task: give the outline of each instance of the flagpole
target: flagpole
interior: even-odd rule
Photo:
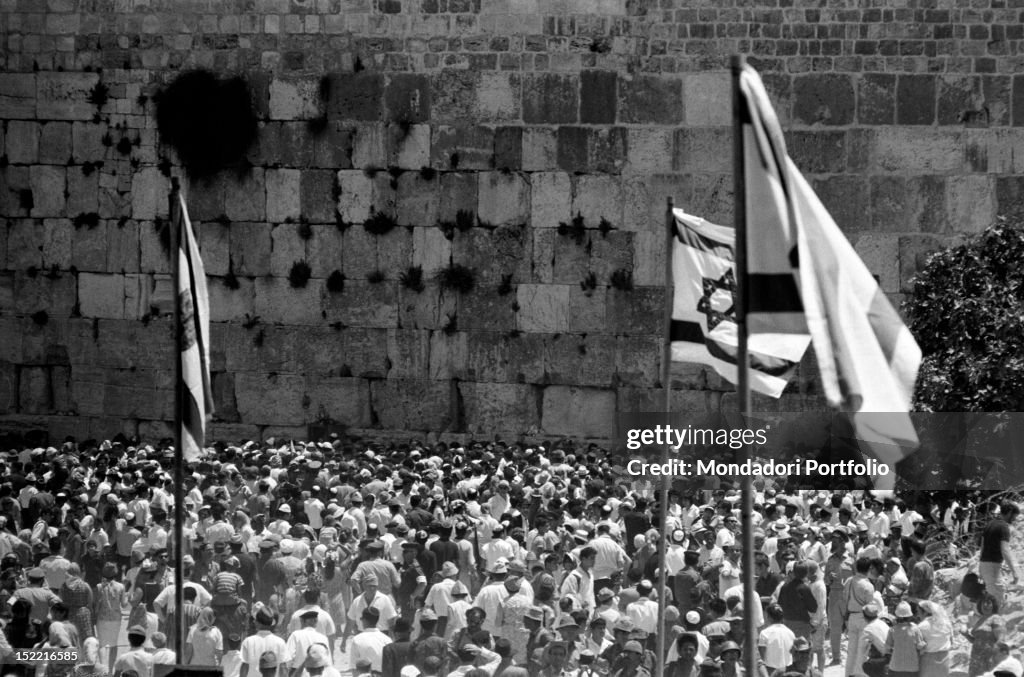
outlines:
[[[736,260],[736,319],[738,335],[738,355],[737,404],[744,426],[750,420],[751,404],[749,372],[747,312],[748,295],[745,175],[742,120],[744,108],[740,88],[740,76],[746,64],[744,55],[733,55],[731,62],[733,94],[734,166],[734,209]],[[756,675],[758,666],[757,629],[754,621],[755,593],[753,530],[752,518],[753,508],[753,489],[751,475],[742,475],[741,482],[742,557],[741,564],[743,584],[744,634],[743,654],[747,675]],[[750,444],[744,443],[738,452],[740,464],[752,459]]]
[[[181,304],[179,289],[180,225],[180,186],[178,177],[171,177],[172,187],[169,198],[169,215],[172,285],[174,300],[174,354],[175,370],[174,433],[174,574],[176,583],[174,592],[175,612],[173,619],[175,630],[174,650],[178,664],[184,664],[185,633],[183,608],[184,602],[184,465],[182,430],[183,421],[182,406],[184,394],[181,351],[182,339]]]
[[[671,325],[674,294],[672,271],[673,234],[674,230],[673,198],[667,197],[666,224],[665,302],[664,306],[661,380],[663,388],[663,409],[666,425],[670,424],[671,404]],[[667,582],[667,570],[665,564],[668,534],[666,529],[668,514],[668,496],[670,484],[670,476],[666,474],[662,476],[659,494],[659,525],[661,536],[658,541],[658,601],[656,644],[656,674],[663,675],[665,670],[664,662],[666,657],[665,618],[668,601],[666,592]],[[662,448],[662,467],[666,466],[669,460],[669,445],[666,441]]]

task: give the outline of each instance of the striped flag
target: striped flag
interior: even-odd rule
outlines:
[[[674,291],[671,331],[671,360],[679,362],[694,362],[708,365],[724,378],[734,383],[737,379],[738,332],[735,317],[736,277],[734,267],[735,231],[675,209],[672,260]],[[772,397],[779,397],[810,342],[809,335],[789,332],[784,325],[774,332],[766,321],[761,323],[758,333],[750,332],[748,343],[750,384],[753,390]],[[793,303],[785,299],[778,307],[789,308]]]
[[[178,293],[180,301],[181,342],[180,351],[183,385],[183,401],[179,403],[182,419],[182,456],[187,461],[195,460],[203,449],[206,419],[214,411],[209,370],[209,303],[205,274],[199,250],[188,215],[184,197],[179,193],[178,223],[174,224],[178,231]]]
[[[799,259],[793,250],[792,263],[797,267],[805,320],[816,352],[824,392],[830,404],[853,414],[856,434],[881,462],[897,462],[917,446],[917,437],[908,414],[921,357],[920,349],[869,271],[785,151],[781,129],[760,79],[754,70],[746,66],[740,76],[740,92],[745,105],[743,125],[752,131],[744,137],[745,145],[757,144],[755,149],[745,149],[745,157],[757,156],[759,163],[752,166],[748,158],[746,176],[764,169],[762,202],[748,203],[748,208],[773,215],[790,238],[795,231]],[[779,246],[778,231],[759,229],[750,221],[748,250],[754,253]]]

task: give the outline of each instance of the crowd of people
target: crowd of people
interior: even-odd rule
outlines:
[[[1006,640],[1005,591],[1019,579],[1011,543],[1018,506],[1009,500],[995,506],[980,494],[922,493],[900,498],[858,490],[809,490],[780,477],[755,480],[754,543],[755,605],[743,608],[739,492],[726,480],[711,488],[674,483],[663,525],[654,484],[621,473],[623,460],[597,447],[560,442],[534,446],[490,442],[456,445],[386,444],[333,438],[315,443],[216,444],[184,469],[183,609],[176,612],[174,563],[174,453],[165,444],[152,446],[119,437],[107,442],[69,440],[59,447],[20,447],[0,455],[0,534],[0,651],[6,676],[114,675],[118,677],[160,677],[179,663],[217,668],[227,677],[339,677],[337,665],[347,665],[354,677],[559,677],[645,677],[662,665],[669,677],[739,677],[744,674],[745,617],[754,615],[759,677],[817,677],[836,664],[849,677],[947,677],[954,643],[970,642],[970,676],[1024,677],[1020,663]],[[954,541],[976,533],[980,560],[955,591],[953,608],[935,602],[935,561]],[[181,631],[184,656],[174,653]],[[657,586],[663,565],[668,585]]]

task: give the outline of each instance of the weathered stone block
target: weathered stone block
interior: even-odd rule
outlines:
[[[570,300],[569,286],[563,285],[520,284],[517,289],[517,299],[520,309],[517,315],[517,329],[527,332],[552,333],[568,331],[567,313]]]
[[[674,76],[646,75],[634,75],[631,79],[621,78],[618,84],[618,102],[619,120],[626,123],[679,124],[683,118],[682,81]]]
[[[71,233],[73,229],[70,222],[66,219],[48,219],[44,221],[42,249],[44,267],[49,268],[56,265],[59,269],[66,269],[70,266],[71,258]]]
[[[614,334],[635,335],[660,335],[663,331],[662,326],[664,310],[665,294],[664,288],[642,288],[638,287],[630,291],[610,290],[607,296],[608,303],[607,312],[607,331]]]
[[[139,220],[152,220],[158,215],[166,215],[168,206],[167,198],[170,188],[169,180],[162,175],[156,167],[142,167],[132,175],[132,218]]]
[[[39,149],[39,162],[65,165],[72,156],[71,123],[63,122],[51,122],[43,125],[42,124]],[[8,139],[12,136],[8,130]]]
[[[355,129],[345,123],[335,120],[328,120],[326,128],[312,139],[313,157],[312,166],[333,169],[347,169],[353,166],[355,135]]]
[[[234,373],[214,372],[211,376],[211,388],[213,397],[214,411],[213,418],[219,421],[237,421],[239,417],[235,392]],[[209,436],[208,439],[217,439]]]
[[[430,120],[431,104],[431,93],[429,76],[422,74],[404,74],[396,73],[389,75],[385,91],[385,104],[387,112],[387,119],[394,121],[404,121],[408,123],[424,123]]]
[[[2,73],[0,77],[0,118],[7,119],[30,119],[36,117],[36,101],[37,97],[36,86],[36,74],[30,73]]]
[[[516,315],[513,309],[514,296],[510,294],[503,296],[498,294],[495,288],[476,288],[471,294],[458,296],[457,306],[459,329],[465,331],[483,331],[506,332],[515,328]]]
[[[494,154],[494,130],[489,127],[456,125],[452,126],[434,126],[430,165],[439,169],[480,170],[491,170]]]
[[[468,351],[467,344],[467,333],[462,331],[435,331],[430,332],[430,347],[429,378],[438,381],[463,378]]]
[[[301,214],[301,191],[300,182],[302,173],[295,169],[268,169],[265,174],[266,192],[266,217],[269,221],[279,223],[287,219],[298,220]]]
[[[17,367],[11,362],[4,360],[0,360],[0,414],[12,414],[17,412],[18,408],[18,388]]]
[[[83,317],[117,319],[123,319],[125,315],[125,279],[123,275],[101,274],[87,273],[83,272],[78,275],[78,300],[80,312]]]
[[[215,222],[206,222],[196,229],[196,235],[199,241],[204,268],[208,275],[226,275],[229,268],[230,244],[230,226]]]
[[[449,315],[456,315],[457,298],[450,294],[441,297],[436,283],[427,281],[425,285],[425,290],[419,293],[401,286],[399,292],[398,318],[399,324],[402,328],[440,329],[447,324]],[[430,277],[424,268],[424,275],[429,279]]]
[[[554,267],[556,255],[556,241],[561,238],[554,229],[533,229],[532,270],[532,281],[536,283],[551,283],[554,278]]]
[[[129,222],[122,224],[121,222],[113,223],[108,222],[106,232],[106,270],[110,272],[137,273],[140,269],[140,224],[136,222]],[[74,255],[74,243],[72,246]]]
[[[318,379],[307,379],[307,393],[309,400],[306,416],[306,421],[319,420],[325,415],[333,421],[354,427],[361,427],[371,425],[370,402],[370,382],[363,379],[330,377]]]
[[[634,233],[633,241],[633,257],[631,269],[633,276],[633,283],[638,286],[649,286],[664,285],[666,277],[666,260],[667,253],[665,235],[654,232]]]
[[[996,213],[1011,219],[1019,219],[1024,213],[1024,179],[1015,176],[1011,177],[995,177],[995,191]],[[11,245],[12,254],[15,248]]]
[[[909,292],[913,290],[912,277],[925,266],[930,255],[954,243],[955,238],[946,238],[929,235],[908,235],[899,237],[900,291]]]
[[[41,267],[42,259],[43,223],[39,221],[28,219],[18,219],[9,221],[7,267],[14,269],[25,270],[30,267]]]
[[[89,94],[99,81],[99,76],[94,73],[45,71],[37,74],[36,81],[37,113],[39,118],[50,120],[88,120],[92,118],[96,108],[89,101]]]
[[[875,177],[871,181],[872,226],[876,230],[891,232],[899,232],[909,230],[942,232],[946,229],[945,182],[939,177],[921,177],[908,180],[901,177]]]
[[[193,222],[197,221],[222,220],[227,216],[225,202],[227,187],[229,180],[225,174],[221,173],[203,180],[189,180],[186,192],[187,197],[186,202],[189,215]],[[158,200],[154,200],[157,211],[166,206],[166,200],[161,204]]]
[[[139,266],[141,272],[170,273],[169,261],[170,259],[169,240],[161,240],[161,228],[154,224],[148,224],[139,228]],[[167,224],[163,224],[162,228],[166,228]]]
[[[397,222],[403,225],[434,226],[438,220],[440,197],[439,186],[441,182],[435,175],[426,180],[420,172],[404,172],[398,179],[397,199],[398,203]]]
[[[365,280],[366,275],[378,269],[376,241],[373,236],[360,226],[355,226],[345,230],[343,235],[342,256],[343,265],[341,269],[349,280]]]
[[[899,292],[899,245],[898,236],[893,235],[864,233],[850,239],[858,255],[871,273],[877,279],[882,290],[886,292]]]
[[[230,237],[230,259],[236,275],[261,276],[269,274],[271,269],[272,225],[264,223],[233,223],[229,229]]]
[[[566,171],[587,173],[592,172],[619,173],[626,162],[628,150],[627,131],[623,127],[602,128],[591,128],[563,126],[558,128],[557,141],[558,167]]]
[[[949,178],[946,183],[947,193],[946,199],[948,222],[953,230],[959,232],[977,233],[992,225],[995,219],[994,191],[990,179],[986,176],[963,176]]]
[[[609,124],[616,122],[617,104],[617,73],[613,71],[585,70],[580,73],[580,122],[588,124]]]
[[[412,234],[408,228],[396,228],[386,234],[376,237],[376,254],[377,268],[384,273],[387,279],[394,281],[398,280],[400,273],[405,272],[411,264],[412,258]]]
[[[381,123],[364,123],[358,125],[353,136],[352,167],[359,169],[384,166],[387,162],[387,139],[388,127]]]
[[[8,166],[0,169],[0,214],[7,216],[27,216],[29,212],[22,198],[26,191],[32,192],[29,168]]]
[[[941,174],[960,171],[963,165],[964,132],[959,129],[944,129],[882,128],[877,130],[872,142],[871,152],[874,166],[883,171],[910,174]]]
[[[628,128],[627,161],[623,167],[623,173],[647,175],[653,173],[671,171],[676,160],[676,150],[673,138],[673,133],[670,129],[658,128]]]
[[[848,233],[872,228],[872,214],[864,207],[871,204],[871,183],[863,177],[838,175],[812,182],[812,187],[830,214],[843,231]]]
[[[723,124],[723,118],[731,109],[731,89],[730,78],[721,72],[699,73],[685,73],[682,81],[684,114],[685,122],[688,127],[701,126],[717,126]]]
[[[714,127],[712,128],[683,128],[675,131],[674,138],[671,170],[683,172],[730,172],[732,168],[732,159],[730,152],[732,141],[732,132],[731,128]]]
[[[287,278],[293,266],[297,262],[307,260],[308,255],[307,242],[300,237],[298,226],[294,224],[282,224],[273,228],[271,233],[272,247],[270,259],[270,266],[271,274],[280,278]]]
[[[614,432],[616,396],[614,391],[594,388],[580,388],[565,386],[547,386],[543,392],[541,420],[544,433],[550,435],[561,435],[591,438],[610,438]]]
[[[287,80],[276,78],[269,83],[269,105],[270,119],[277,120],[302,120],[316,117],[319,110],[319,82],[311,78],[305,78],[297,80]]]
[[[68,201],[66,207],[67,214],[73,217],[81,214],[98,213],[98,199],[99,187],[98,182],[99,176],[95,173],[87,176],[73,168],[69,168],[67,179]]]
[[[428,378],[430,363],[430,332],[425,329],[387,329],[387,357],[391,366],[387,373],[387,378],[406,379],[419,379]]]
[[[373,181],[362,170],[340,170],[336,175],[338,187],[337,211],[344,223],[363,223],[370,217],[373,204]]]
[[[33,164],[39,162],[41,127],[38,123],[19,120],[10,120],[8,124],[4,151],[9,162],[17,164]],[[68,159],[67,155],[59,161],[64,164]]]
[[[572,183],[569,174],[562,172],[538,172],[530,174],[531,190],[531,218],[530,223],[533,228],[556,228],[560,222],[568,222],[571,217]]]
[[[526,75],[523,82],[523,120],[528,124],[559,124],[574,123],[579,120],[579,96],[580,84],[578,76],[547,73]]]
[[[581,175],[575,177],[571,212],[573,216],[579,215],[583,217],[587,226],[591,228],[598,227],[602,219],[606,220],[614,227],[619,227],[622,222],[622,199],[621,180],[617,176],[597,175]]]
[[[790,134],[787,143],[787,151],[793,161],[804,174],[841,173],[846,169],[846,134],[842,132],[834,132],[817,130],[813,132],[794,131]]]
[[[466,423],[466,433],[489,436],[498,433],[517,435],[537,430],[540,423],[540,414],[534,387],[529,385],[494,383],[462,383],[458,385],[464,408],[464,416]]]
[[[102,161],[107,151],[103,145],[102,140],[106,132],[106,128],[100,124],[89,122],[73,122],[72,127],[72,148],[74,160],[78,162],[87,162]]]
[[[616,349],[614,363],[618,382],[629,386],[652,387],[660,380],[660,362],[663,341],[662,337],[648,336],[621,336],[616,339]]]
[[[451,262],[452,244],[440,229],[432,227],[418,227],[413,229],[412,260],[412,265],[422,267],[423,275],[428,278],[432,276],[440,269],[448,266]]]
[[[264,169],[260,168],[252,168],[250,172],[241,177],[235,176],[224,182],[224,212],[231,221],[263,221],[266,217],[266,201],[264,197],[266,190]]]
[[[241,372],[235,374],[235,389],[238,411],[242,420],[262,423],[283,425],[305,420],[302,404],[305,393],[305,380],[302,376],[289,374],[266,375],[261,373]]]
[[[255,282],[255,313],[266,323],[275,323],[301,325],[319,324],[323,321],[320,312],[322,287],[311,280],[304,288],[293,288],[285,278],[257,278]]]
[[[384,75],[377,73],[353,73],[335,74],[331,76],[330,99],[328,106],[328,117],[365,121],[379,121],[382,117],[384,89]]]
[[[347,326],[374,328],[389,328],[397,326],[398,305],[397,282],[388,281],[371,284],[362,279],[350,278],[346,283],[344,292],[329,294],[324,301],[328,323],[340,322]]]
[[[615,337],[607,335],[578,336],[571,334],[556,334],[546,338],[546,383],[572,385],[595,386],[608,386],[613,384],[615,370],[609,367],[614,364],[615,354]]]
[[[522,169],[522,146],[523,128],[519,126],[498,127],[495,131],[494,152],[494,167],[503,171],[517,171]]]
[[[30,214],[35,217],[52,217],[65,215],[66,197],[66,168],[48,165],[33,165],[30,169],[30,181],[34,204]]]
[[[560,234],[555,236],[553,244],[552,281],[561,284],[567,284],[575,287],[591,273],[591,258],[590,254],[593,238],[597,236],[596,231],[589,231],[581,241],[577,242],[574,237]]]
[[[931,125],[935,123],[936,101],[936,77],[932,75],[919,75],[901,74],[898,78],[896,92],[896,125]]]
[[[210,300],[210,318],[212,322],[245,321],[247,316],[255,316],[255,285],[253,280],[244,278],[238,279],[239,287],[233,290],[227,287],[222,278],[209,278],[208,283],[208,289]]]
[[[387,330],[382,328],[349,327],[342,331],[344,358],[340,371],[342,376],[349,371],[352,375],[364,378],[386,378],[388,370],[387,343]]]
[[[610,283],[610,278],[615,271],[621,270],[632,271],[634,251],[633,241],[636,234],[627,232],[612,231],[605,235],[596,234],[592,238],[591,263],[590,270],[596,274],[599,285],[605,285]]]
[[[803,124],[846,125],[852,122],[855,109],[855,96],[850,76],[837,74],[808,74],[794,77],[794,118]]]
[[[518,73],[481,71],[479,77],[475,99],[472,109],[472,116],[468,119],[474,119],[484,123],[498,123],[515,121],[522,118],[521,95],[522,86],[521,77]]]
[[[302,172],[300,182],[300,212],[302,217],[313,223],[333,223],[336,207],[336,203],[333,195],[335,176],[335,172],[328,170],[316,170],[310,169]]]
[[[444,431],[452,425],[451,400],[453,387],[448,382],[423,380],[404,379],[372,381],[370,385],[371,406],[379,425],[386,429],[433,431]]]
[[[479,173],[473,172],[446,172],[440,175],[440,199],[437,216],[440,221],[452,222],[456,220],[459,211],[468,211],[476,216],[479,193]]]
[[[388,165],[406,169],[419,169],[430,164],[431,152],[431,129],[429,124],[411,124],[406,127],[394,123],[388,126]]]
[[[558,168],[558,140],[555,129],[546,127],[527,127],[523,129],[522,142],[522,169],[526,171],[546,171]]]
[[[494,225],[516,225],[528,223],[530,214],[530,185],[525,176],[518,173],[487,172],[480,176],[478,214],[480,221]]]

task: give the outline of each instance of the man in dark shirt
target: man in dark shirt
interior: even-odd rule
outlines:
[[[783,610],[784,618],[784,624],[798,637],[803,637],[809,640],[811,635],[811,615],[817,611],[818,605],[810,588],[805,581],[808,571],[806,563],[798,562],[793,567],[792,578],[783,584],[779,592],[778,601]]]
[[[381,677],[400,677],[402,668],[413,662],[411,635],[411,622],[404,618],[400,618],[395,621],[393,629],[395,641],[383,647]]]
[[[438,540],[433,541],[428,549],[436,555],[437,566],[441,566],[444,562],[449,561],[457,565],[458,563],[459,547],[454,543],[450,539],[452,531],[452,526],[451,522],[444,520],[437,525],[436,532],[438,536]]]
[[[986,585],[986,589],[994,595],[1001,605],[1005,590],[1002,580],[1002,568],[1005,563],[1011,570],[1013,584],[1018,584],[1019,576],[1010,548],[1010,526],[1018,516],[1020,511],[1017,505],[1008,501],[1000,506],[1000,514],[989,522],[982,533],[982,544],[980,556],[979,573]]]

